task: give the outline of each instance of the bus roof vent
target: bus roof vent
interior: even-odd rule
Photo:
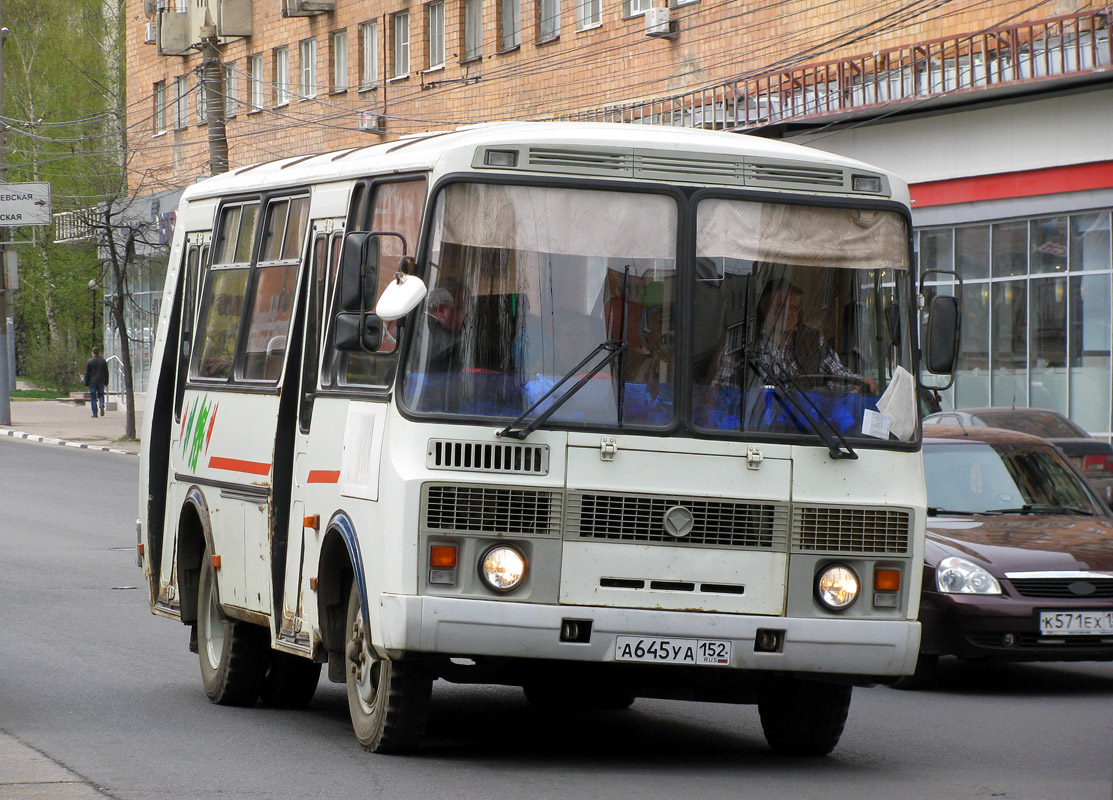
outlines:
[[[597,148],[581,148],[571,149],[535,146],[530,146],[528,154],[528,163],[525,168],[541,171],[571,174],[584,174],[625,177],[633,177],[632,153],[628,150]]]
[[[836,553],[901,555],[910,554],[912,513],[908,510],[901,509],[795,505],[792,516],[792,549],[796,551]]]
[[[635,154],[635,175],[640,178],[673,181],[739,185],[743,184],[743,159],[733,160],[727,157],[716,156],[702,157],[697,155],[683,154],[668,155],[660,153],[641,152]]]
[[[541,444],[533,444],[433,439],[428,442],[426,468],[438,470],[454,470],[509,474],[548,475],[549,466],[549,446]]]
[[[850,191],[850,185],[842,168],[795,162],[780,162],[758,161],[747,159],[744,168],[744,179],[747,186],[771,188],[819,191]]]

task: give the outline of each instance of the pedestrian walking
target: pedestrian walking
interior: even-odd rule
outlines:
[[[83,381],[89,390],[92,415],[95,419],[98,415],[98,397],[100,414],[103,418],[105,411],[105,396],[109,375],[107,361],[101,356],[99,347],[92,347],[92,355],[86,363]]]

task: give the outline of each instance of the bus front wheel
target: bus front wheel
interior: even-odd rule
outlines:
[[[762,693],[758,706],[761,724],[767,741],[772,749],[779,754],[801,756],[824,756],[831,752],[837,744],[845,726],[852,694],[852,686],[787,677],[770,684]]]
[[[230,619],[223,614],[218,601],[215,576],[210,553],[206,550],[202,564],[198,594],[197,635],[200,666],[205,692],[212,702],[220,705],[249,706],[254,704],[260,695],[270,654],[269,633],[266,629]]]
[[[432,678],[421,662],[395,661],[377,656],[371,646],[370,633],[364,624],[358,588],[353,581],[349,594],[345,630],[345,672],[348,704],[354,731],[359,742],[368,751],[379,753],[402,753],[415,749],[424,731],[430,702]]]

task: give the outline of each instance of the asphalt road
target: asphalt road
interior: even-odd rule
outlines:
[[[858,799],[1021,798],[1033,800],[1113,799],[1113,665],[987,667],[944,664],[945,685],[933,691],[905,693],[881,687],[856,691],[843,741],[829,758],[803,761],[774,757],[766,747],[754,708],[639,700],[630,710],[551,717],[534,712],[517,689],[436,685],[426,745],[417,756],[392,757],[364,754],[350,733],[343,689],[324,680],[310,709],[295,712],[216,707],[205,699],[185,626],[152,616],[134,556],[137,458],[0,438],[0,731],[67,768],[104,795],[122,800],[209,798],[244,800],[292,798],[791,798]],[[0,799],[39,797],[25,787],[0,784]]]

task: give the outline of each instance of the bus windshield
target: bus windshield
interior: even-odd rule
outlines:
[[[667,429],[681,425],[713,435],[759,435],[909,441],[916,431],[909,328],[908,231],[903,217],[895,212],[758,202],[731,197],[706,197],[696,201],[693,268],[677,271],[677,248],[685,239],[681,201],[669,194],[483,183],[453,183],[440,192],[434,208],[427,280],[429,291],[409,352],[401,400],[415,413],[502,420],[550,414],[546,425]],[[692,312],[687,315],[678,297],[679,281],[686,281]],[[688,354],[677,353],[680,342],[691,342]],[[681,406],[692,410],[681,420]]]

